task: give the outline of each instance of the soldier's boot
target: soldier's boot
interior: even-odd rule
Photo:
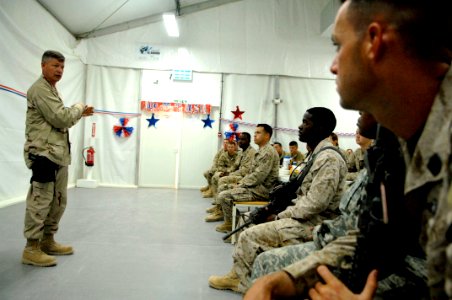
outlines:
[[[41,241],[41,250],[47,254],[56,255],[70,255],[74,252],[72,247],[68,245],[64,245],[57,243],[54,239],[53,235],[46,235],[46,233]]]
[[[232,225],[231,221],[226,221],[222,224],[215,227],[216,231],[220,232],[225,233],[232,231]]]
[[[55,257],[46,254],[40,249],[39,240],[33,240],[29,239],[23,251],[22,259],[22,263],[24,264],[43,267],[54,266],[57,264]]]
[[[200,190],[202,192],[204,192],[208,190],[209,188],[208,184],[207,186],[201,187]]]
[[[214,275],[209,277],[208,281],[210,286],[216,289],[225,290],[230,290],[234,291],[239,292],[239,288],[238,288],[240,281],[236,273],[232,270],[229,273],[223,276],[216,276]]]
[[[207,191],[203,192],[202,197],[205,198],[211,198],[213,197],[213,193],[212,189],[209,188]]]
[[[205,219],[206,222],[213,222],[222,221],[224,218],[223,212],[222,210],[217,208],[217,210],[207,216]]]
[[[217,205],[215,205],[211,207],[206,209],[207,214],[208,213],[212,213],[216,211],[217,209]]]

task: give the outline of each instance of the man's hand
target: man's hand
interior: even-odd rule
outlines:
[[[309,295],[312,300],[371,300],[373,297],[378,286],[377,281],[377,271],[373,270],[368,276],[365,286],[361,294],[354,294],[337,278],[330,272],[326,266],[319,266],[317,269],[318,274],[325,280],[325,284],[318,282],[315,285],[315,287],[309,290]]]
[[[92,116],[94,112],[94,108],[95,107],[91,106],[86,105],[83,112],[82,111],[82,116],[84,117],[88,116]]]
[[[270,300],[276,297],[284,297],[295,296],[296,292],[295,285],[293,281],[287,273],[283,271],[272,273],[257,279],[245,295],[243,299],[246,300]]]

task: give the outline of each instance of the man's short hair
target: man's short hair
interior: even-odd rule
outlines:
[[[267,132],[270,136],[271,138],[272,134],[273,131],[271,126],[267,124],[257,124],[256,128],[257,127],[262,127],[266,133]]]
[[[308,113],[311,114],[311,119],[314,124],[314,126],[320,129],[319,133],[320,133],[322,138],[324,138],[328,137],[332,133],[336,126],[336,119],[334,114],[330,109],[323,107],[314,107],[307,110]]]
[[[375,16],[382,16],[390,23],[394,25],[395,29],[399,34],[404,43],[404,47],[408,54],[423,59],[430,60],[430,59],[450,62],[450,56],[447,52],[452,50],[452,32],[452,19],[450,16],[452,9],[452,1],[446,0],[433,0],[429,1],[421,0],[349,0],[350,4],[348,12],[350,21],[359,35],[363,34],[370,23],[375,20]]]
[[[52,50],[48,50],[43,53],[41,62],[43,63],[49,60],[50,59],[56,59],[60,62],[64,62],[65,60],[65,59],[64,55],[57,51]]]
[[[280,146],[281,148],[282,146],[283,145],[279,142],[274,142],[273,145],[275,145],[275,144]]]
[[[246,132],[242,132],[241,134],[245,136],[248,141],[251,141],[251,137],[250,133]]]
[[[291,141],[289,144],[289,146],[297,146],[298,148],[298,143],[295,141]]]

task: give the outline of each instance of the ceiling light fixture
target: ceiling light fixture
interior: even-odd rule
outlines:
[[[179,37],[179,31],[177,22],[174,14],[163,14],[163,19],[164,23],[168,36],[173,37]]]

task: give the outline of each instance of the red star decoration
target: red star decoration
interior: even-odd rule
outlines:
[[[238,118],[242,119],[242,114],[246,112],[242,111],[240,111],[239,106],[236,106],[236,110],[235,111],[231,111],[234,115],[234,119]]]

